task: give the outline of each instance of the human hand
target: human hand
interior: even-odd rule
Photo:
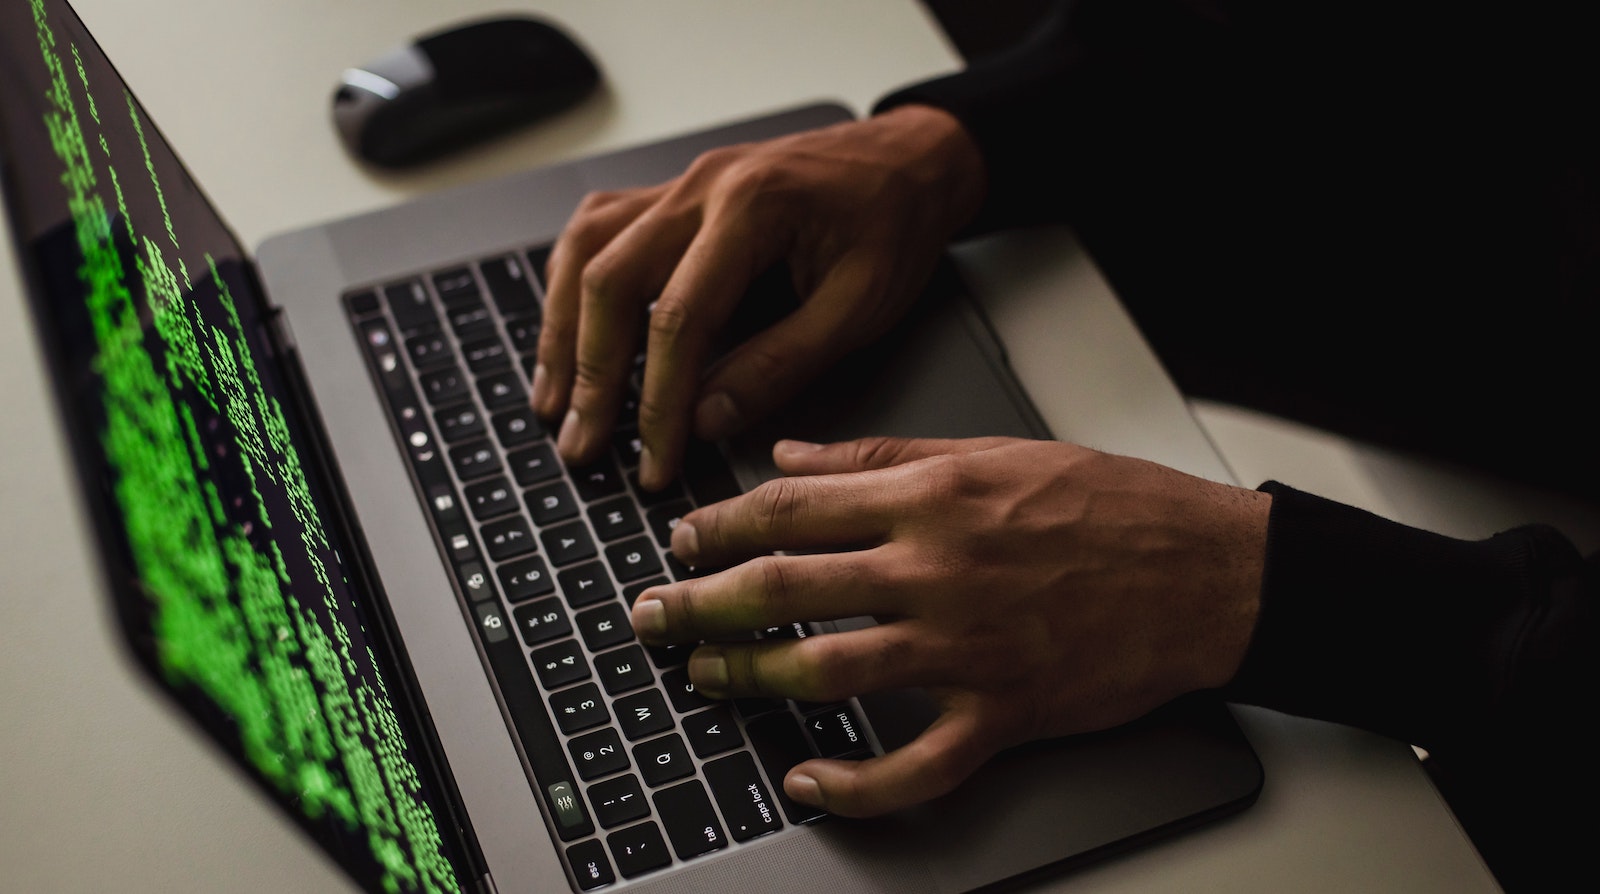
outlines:
[[[870,119],[705,153],[678,179],[654,187],[589,195],[551,252],[547,270],[549,287],[531,399],[534,409],[549,420],[564,416],[556,446],[570,463],[591,461],[602,450],[619,413],[644,313],[650,305],[646,364],[640,401],[641,485],[654,490],[668,484],[680,464],[691,428],[705,440],[727,437],[782,403],[838,358],[882,334],[900,318],[924,286],[945,243],[977,210],[984,188],[984,172],[975,147],[952,115],[929,107],[905,106]],[[711,342],[755,277],[779,261],[787,261],[803,304],[797,311],[733,350],[707,371]]]
[[[1252,635],[1258,608],[1270,495],[1193,477],[1159,465],[1058,442],[993,438],[959,441],[872,439],[824,446],[779,442],[773,455],[786,477],[684,517],[673,534],[673,551],[691,565],[731,569],[646,590],[631,615],[640,640],[652,644],[708,641],[690,657],[689,675],[699,692],[715,697],[778,696],[821,702],[895,688],[924,687],[938,700],[941,715],[919,738],[884,756],[861,761],[811,760],[790,770],[783,787],[795,799],[846,816],[878,815],[948,792],[1000,749],[1030,740],[1104,729],[1133,719],[1186,692],[1223,685],[1235,675]],[[717,642],[778,624],[864,616],[878,619],[875,627],[780,642]],[[771,551],[852,546],[852,552],[774,556]]]

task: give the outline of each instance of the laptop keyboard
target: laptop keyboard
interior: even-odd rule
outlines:
[[[498,256],[351,293],[344,300],[434,531],[522,752],[532,787],[543,801],[552,837],[565,855],[572,885],[584,891],[698,859],[823,815],[784,796],[780,782],[790,767],[812,757],[870,757],[869,737],[855,703],[804,704],[764,698],[717,702],[698,695],[686,674],[689,647],[647,648],[636,642],[628,616],[633,601],[648,587],[694,574],[670,554],[670,532],[693,507],[735,496],[739,488],[715,445],[692,447],[681,482],[658,494],[637,487],[639,443],[636,427],[622,425],[606,458],[583,468],[567,467],[555,453],[552,434],[529,409],[527,389],[539,335],[546,248]],[[757,638],[796,638],[817,633],[810,625],[793,624],[757,632]],[[622,418],[636,417],[636,389]]]

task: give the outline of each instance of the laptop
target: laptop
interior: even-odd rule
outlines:
[[[541,256],[586,191],[663,181],[704,150],[848,119],[839,106],[816,105],[424,198],[398,208],[284,234],[246,255],[64,0],[32,0],[0,9],[0,181],[28,294],[128,651],[147,677],[359,886],[370,891],[732,891],[756,885],[846,891],[965,891],[1019,882],[1153,840],[1247,807],[1261,789],[1261,765],[1222,704],[1187,698],[1117,731],[1021,746],[997,757],[948,797],[875,821],[821,817],[783,798],[782,772],[811,754],[863,758],[907,742],[930,720],[931,702],[919,692],[882,693],[825,705],[777,701],[707,702],[685,681],[685,650],[644,650],[626,627],[628,599],[653,581],[694,573],[674,561],[663,533],[681,513],[771,477],[767,448],[778,435],[823,440],[863,435],[1048,437],[982,317],[948,269],[907,323],[747,438],[698,448],[682,486],[664,496],[640,493],[631,480],[634,447],[625,428],[602,464],[566,469],[524,404],[528,358],[542,303]],[[751,632],[760,637],[826,636],[838,623]],[[773,277],[761,307],[782,309],[782,276]]]

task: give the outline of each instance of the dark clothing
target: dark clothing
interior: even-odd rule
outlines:
[[[1247,405],[1590,497],[1600,497],[1600,440],[1590,412],[1600,374],[1600,128],[1593,125],[1600,80],[1592,4],[1341,0],[1337,3],[1218,0],[1085,0],[1066,4],[1026,45],[965,72],[895,92],[879,108],[922,102],[951,110],[973,135],[985,159],[990,191],[972,233],[1049,220],[1072,224],[1184,391]],[[1475,543],[1439,537],[1269,483],[1273,499],[1261,623],[1230,698],[1374,729],[1429,749],[1457,813],[1507,887],[1552,886],[1563,868],[1581,866],[1576,845],[1598,833],[1594,720],[1600,692],[1600,570],[1551,529],[1526,527]]]

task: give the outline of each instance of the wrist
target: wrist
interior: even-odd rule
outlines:
[[[909,104],[895,107],[877,115],[871,120],[889,129],[897,149],[903,152],[908,160],[907,173],[925,190],[925,194],[943,200],[943,216],[951,236],[975,217],[985,198],[988,180],[986,166],[977,144],[958,118],[943,109],[927,105]]]

